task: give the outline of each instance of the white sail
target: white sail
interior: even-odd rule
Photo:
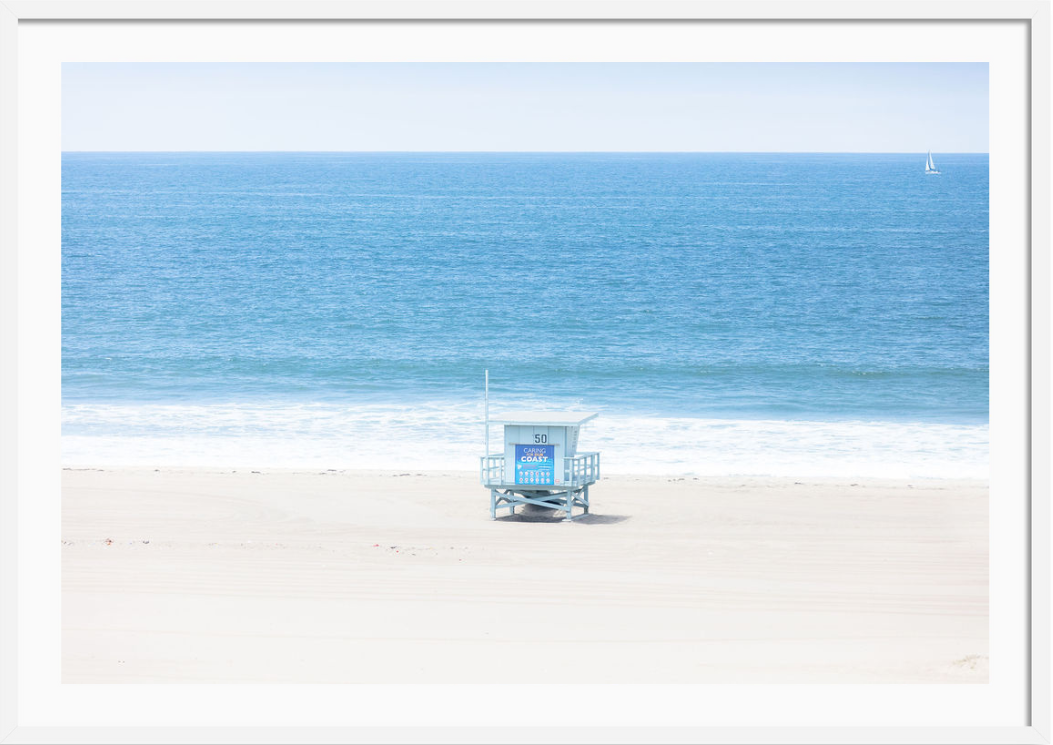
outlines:
[[[928,151],[927,157],[926,170],[935,170],[931,154],[931,151]]]

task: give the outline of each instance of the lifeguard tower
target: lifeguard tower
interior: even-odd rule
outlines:
[[[490,454],[488,398],[487,400],[486,425],[486,442],[487,454],[481,457],[481,483],[491,490],[491,518],[496,519],[498,509],[507,507],[513,515],[517,504],[521,504],[566,511],[566,522],[578,518],[589,512],[589,486],[600,479],[600,456],[598,452],[577,452],[581,426],[596,417],[596,413],[564,412],[519,412],[506,415],[493,423],[504,427],[501,452]],[[584,510],[576,515],[572,514],[575,506]]]

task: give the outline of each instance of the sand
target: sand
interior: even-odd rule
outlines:
[[[138,468],[63,471],[63,682],[708,682],[988,682],[988,489],[985,481],[902,481],[611,476],[592,488],[593,515],[570,524],[547,513],[489,520],[489,497],[474,473],[312,472]]]

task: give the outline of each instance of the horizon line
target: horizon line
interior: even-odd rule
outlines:
[[[112,154],[149,154],[156,153],[175,154],[179,153],[254,154],[287,154],[291,153],[302,154],[631,154],[746,154],[857,155],[912,155],[924,151],[842,151],[776,150],[194,150],[61,150],[62,154],[84,154],[89,153]],[[969,154],[974,155],[990,155],[989,151],[936,151],[945,155]],[[924,152],[932,152],[928,149]]]

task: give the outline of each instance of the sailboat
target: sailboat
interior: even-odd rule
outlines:
[[[925,173],[933,175],[939,175],[940,171],[936,169],[932,158],[931,151],[929,151],[927,156],[927,160],[925,169]]]

